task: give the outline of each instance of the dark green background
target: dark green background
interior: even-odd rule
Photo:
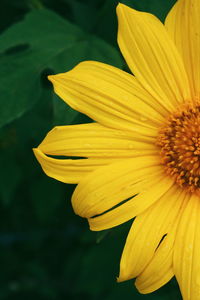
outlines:
[[[68,107],[52,93],[52,87],[45,75],[67,71],[81,61],[88,59],[92,59],[111,64],[123,69],[128,70],[119,52],[116,41],[117,29],[117,22],[115,10],[118,1],[112,0],[9,0],[1,0],[0,5],[0,123],[0,163],[1,169],[0,192],[1,222],[0,245],[0,300],[24,299],[53,300],[70,299],[74,300],[81,299],[96,300],[129,299],[166,300],[181,299],[178,287],[175,279],[154,294],[140,295],[136,290],[132,281],[119,284],[116,282],[121,254],[130,223],[102,233],[90,232],[86,221],[75,215],[72,210],[70,199],[74,186],[57,182],[45,175],[34,157],[31,149],[39,144],[49,130],[55,125],[71,124],[88,122],[88,119]],[[122,2],[135,8],[153,13],[163,21],[175,0],[123,0]]]

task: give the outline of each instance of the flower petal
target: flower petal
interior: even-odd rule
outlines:
[[[145,294],[150,293],[158,289],[167,283],[174,275],[174,273],[172,267],[173,249],[175,234],[173,234],[173,236],[170,232],[161,244],[149,264],[144,270],[137,278],[135,282],[136,287],[139,291],[140,293]]]
[[[130,68],[142,85],[152,96],[156,98],[158,102],[163,101],[171,110],[184,100],[190,98],[190,92],[188,80],[182,60],[175,46],[162,23],[154,16],[150,14],[137,11],[119,3],[117,10],[119,26],[118,33],[118,42],[121,50]]]
[[[135,79],[133,76],[118,69],[102,63],[94,62],[83,62],[70,71],[68,72],[48,77],[52,81],[56,93],[74,109],[86,114],[93,119],[106,126],[119,129],[126,129],[132,131],[146,132],[147,135],[155,134],[155,127],[157,128],[163,120],[166,115],[166,111],[159,107],[155,100],[141,86]]]
[[[140,274],[145,268],[149,263],[154,255],[157,248],[160,242],[164,235],[168,233],[174,225],[180,209],[181,205],[183,201],[183,197],[180,197],[182,190],[175,185],[170,189],[155,203],[135,219],[128,235],[121,259],[120,266],[120,270],[119,281],[122,281],[134,278]],[[159,188],[159,185],[156,187]]]
[[[191,89],[193,93],[193,97],[200,97],[200,0],[178,0],[168,15],[165,22],[166,27],[169,33],[173,39],[178,49],[182,56],[187,71]]]
[[[119,204],[130,199],[137,194],[132,205],[132,217],[135,212],[139,213],[158,199],[162,194],[166,192],[173,183],[173,180],[163,174],[163,169],[160,165],[159,157],[155,156],[144,156],[126,159],[111,164],[97,169],[96,171],[90,174],[82,180],[76,188],[72,197],[72,204],[76,213],[83,217],[90,218],[104,213],[109,214],[108,210]],[[155,189],[151,188],[151,196],[148,195],[151,186],[156,184],[157,180],[161,182]],[[115,208],[117,212],[119,208]],[[116,220],[117,223],[120,220]]]
[[[186,208],[183,213],[181,220],[179,224],[175,242],[173,263],[174,265],[174,272],[180,287],[182,295],[184,300],[200,300],[200,261],[199,257],[200,241],[200,200],[198,196],[193,195],[188,203]]]
[[[89,218],[100,214],[104,212],[125,200],[133,196],[142,190],[145,190],[145,187],[140,185],[139,189],[138,184],[144,176],[147,169],[154,171],[151,167],[159,165],[159,159],[155,156],[142,156],[140,157],[125,159],[100,168],[83,179],[76,188],[72,197],[72,203],[75,213],[83,217]]]
[[[48,176],[56,179],[62,182],[67,183],[77,183],[82,179],[88,174],[93,171],[99,167],[110,163],[110,159],[57,159],[50,157],[49,157],[42,152],[39,148],[35,148],[37,149],[33,149],[35,155],[43,170]]]
[[[183,211],[184,210],[189,197],[188,197],[183,190],[183,194],[179,196],[182,197],[182,204],[177,218],[175,223],[169,232],[156,250],[154,255],[151,261],[143,271],[137,278],[135,282],[136,287],[142,294],[150,293],[158,289],[165,284],[174,276],[174,272],[172,267],[174,244],[178,224]]]
[[[88,219],[91,231],[98,231],[108,229],[114,227],[123,223],[133,218],[141,213],[162,197],[170,188],[174,184],[173,180],[163,175],[163,170],[160,166],[156,168],[151,167],[147,169],[143,169],[143,175],[142,179],[137,169],[138,180],[135,183],[135,178],[132,182],[132,188],[135,188],[135,192],[137,195],[126,202],[117,207],[116,207],[102,215],[91,218]]]
[[[86,124],[56,127],[51,131],[50,131],[38,148],[44,153],[51,155],[72,156],[96,158],[110,158],[110,164],[115,159],[138,156],[146,154],[154,154],[157,150],[155,146],[155,139],[143,136],[136,133],[112,129],[96,123]]]

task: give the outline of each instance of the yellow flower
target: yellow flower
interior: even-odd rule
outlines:
[[[200,0],[178,0],[168,15],[164,26],[157,18],[150,14],[136,11],[122,4],[118,4],[117,11],[119,23],[118,40],[121,51],[134,76],[103,63],[89,61],[81,63],[69,72],[49,77],[57,94],[73,108],[94,119],[96,123],[57,127],[52,130],[34,152],[45,173],[49,176],[66,183],[78,183],[72,198],[74,212],[88,219],[91,230],[103,230],[116,226],[136,217],[128,235],[121,259],[119,281],[123,281],[136,277],[136,286],[141,293],[148,293],[157,289],[170,280],[174,274],[177,278],[184,300],[200,300],[200,294],[200,144]],[[76,156],[80,159],[55,159],[50,156]]]

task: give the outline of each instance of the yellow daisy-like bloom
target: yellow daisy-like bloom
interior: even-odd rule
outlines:
[[[200,0],[178,0],[168,15],[164,25],[153,15],[137,11],[122,4],[118,4],[117,11],[119,23],[118,40],[121,51],[130,69],[135,76],[131,75],[116,68],[102,63],[89,61],[81,63],[69,72],[50,77],[56,93],[74,109],[85,114],[94,119],[96,123],[57,127],[52,130],[34,152],[45,173],[49,176],[66,183],[78,183],[72,198],[73,210],[79,215],[88,219],[91,230],[98,231],[116,226],[136,217],[128,235],[121,259],[119,281],[136,278],[136,286],[141,293],[149,293],[160,287],[176,275],[184,300],[200,300],[200,294],[200,157]],[[80,159],[56,159],[52,156],[76,156]]]

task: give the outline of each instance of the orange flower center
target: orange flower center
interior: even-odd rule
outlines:
[[[182,107],[176,112],[171,115],[168,119],[165,125],[161,129],[157,140],[157,144],[161,149],[161,162],[164,166],[167,173],[174,178],[175,182],[179,184],[181,187],[185,187],[188,191],[193,192],[197,192],[200,196],[200,103],[194,104],[190,103]]]

